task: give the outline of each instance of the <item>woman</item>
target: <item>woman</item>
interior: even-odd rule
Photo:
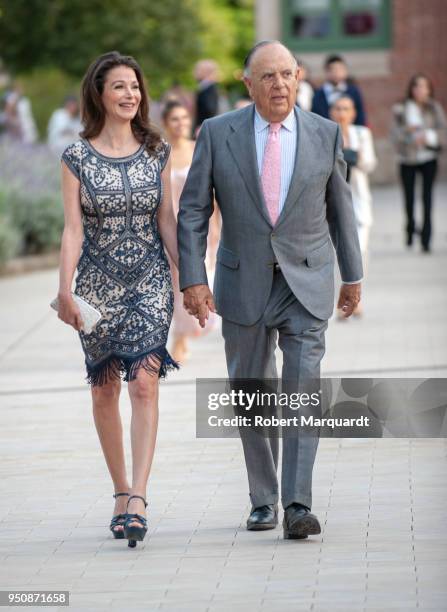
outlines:
[[[192,160],[195,144],[191,137],[192,119],[188,110],[180,101],[172,100],[167,103],[162,113],[163,124],[166,136],[171,146],[171,178],[172,200],[176,217],[179,209],[179,202]],[[211,329],[215,320],[212,312],[206,328],[202,329],[197,319],[188,314],[183,305],[183,296],[179,288],[179,281],[178,272],[175,265],[171,263],[171,271],[174,289],[173,337],[174,343],[172,353],[175,360],[182,363],[189,357],[188,338],[202,335]],[[210,227],[206,262],[207,266],[208,276],[212,276],[214,268],[217,245],[220,232],[217,207],[210,220]]]
[[[445,143],[447,122],[442,107],[434,98],[433,86],[430,80],[423,74],[417,74],[411,78],[405,100],[401,103],[394,105],[393,113],[392,139],[396,148],[400,169],[400,175],[404,193],[406,213],[406,246],[411,246],[413,242],[413,236],[416,230],[414,216],[415,184],[416,174],[421,173],[423,186],[423,208],[424,212],[421,236],[422,251],[426,253],[430,252],[430,245],[432,229],[431,216],[433,187],[437,171],[437,159]]]
[[[352,197],[364,272],[366,273],[370,229],[373,221],[372,210],[372,199],[368,175],[373,171],[377,164],[371,131],[367,127],[353,124],[356,118],[356,111],[354,101],[350,96],[342,95],[331,105],[330,114],[331,118],[339,124],[342,132],[344,157],[348,165],[348,176],[351,187]],[[359,304],[352,314],[359,316],[362,312]]]
[[[297,57],[297,61],[300,67],[300,74],[298,90],[297,97],[297,103],[301,109],[306,111],[310,111],[312,107],[312,102],[314,94],[314,91],[312,86],[308,80],[308,69]]]
[[[133,58],[112,51],[97,58],[88,69],[82,84],[82,117],[84,128],[80,138],[62,153],[62,180],[65,220],[61,249],[59,297],[59,317],[78,331],[85,356],[87,380],[91,385],[94,420],[115,491],[114,515],[110,527],[115,538],[127,538],[130,547],[143,539],[147,529],[145,493],[155,447],[158,418],[158,381],[170,368],[178,367],[165,348],[173,307],[173,295],[169,265],[164,250],[164,245],[176,265],[178,261],[175,219],[171,203],[169,146],[150,125],[148,119],[148,98],[141,69]],[[127,481],[119,405],[122,374],[128,386],[132,409],[131,436],[133,462],[131,487]],[[103,316],[91,334],[85,334],[81,327],[80,312],[70,293],[75,267],[78,271],[75,292],[100,311]]]

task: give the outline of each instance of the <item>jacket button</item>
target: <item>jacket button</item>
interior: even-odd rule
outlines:
[[[275,238],[275,234],[273,231],[271,234],[272,239],[274,236]]]

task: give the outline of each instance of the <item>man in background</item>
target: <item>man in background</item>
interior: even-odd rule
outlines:
[[[213,60],[205,59],[197,63],[194,70],[194,76],[198,83],[198,88],[196,96],[196,118],[194,131],[196,134],[204,121],[217,115],[219,111],[219,95],[217,83],[218,79],[218,66]]]
[[[346,63],[342,57],[338,55],[331,55],[326,59],[325,66],[326,79],[322,86],[316,90],[313,99],[311,111],[325,118],[329,118],[329,109],[340,96],[344,95],[348,95],[354,102],[356,113],[355,125],[366,125],[366,116],[362,96],[360,90],[348,77],[348,69]]]
[[[64,101],[62,108],[55,110],[50,118],[48,125],[48,143],[52,151],[57,154],[61,154],[65,148],[79,138],[79,133],[82,129],[82,124],[79,115],[79,105],[76,96],[67,96]]]

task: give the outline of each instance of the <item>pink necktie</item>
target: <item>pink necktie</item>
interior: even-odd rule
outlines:
[[[279,131],[281,127],[281,123],[271,123],[269,127],[269,132],[264,154],[261,176],[261,182],[264,196],[271,220],[273,226],[276,223],[279,213],[280,188],[281,184],[281,152]]]

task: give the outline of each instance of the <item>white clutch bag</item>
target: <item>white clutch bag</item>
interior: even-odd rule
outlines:
[[[72,292],[72,296],[79,308],[83,324],[83,330],[85,334],[90,334],[94,329],[98,322],[103,318],[102,314],[99,310],[92,306],[85,300],[83,298]],[[55,298],[50,304],[51,308],[57,311],[59,307],[58,298]]]

